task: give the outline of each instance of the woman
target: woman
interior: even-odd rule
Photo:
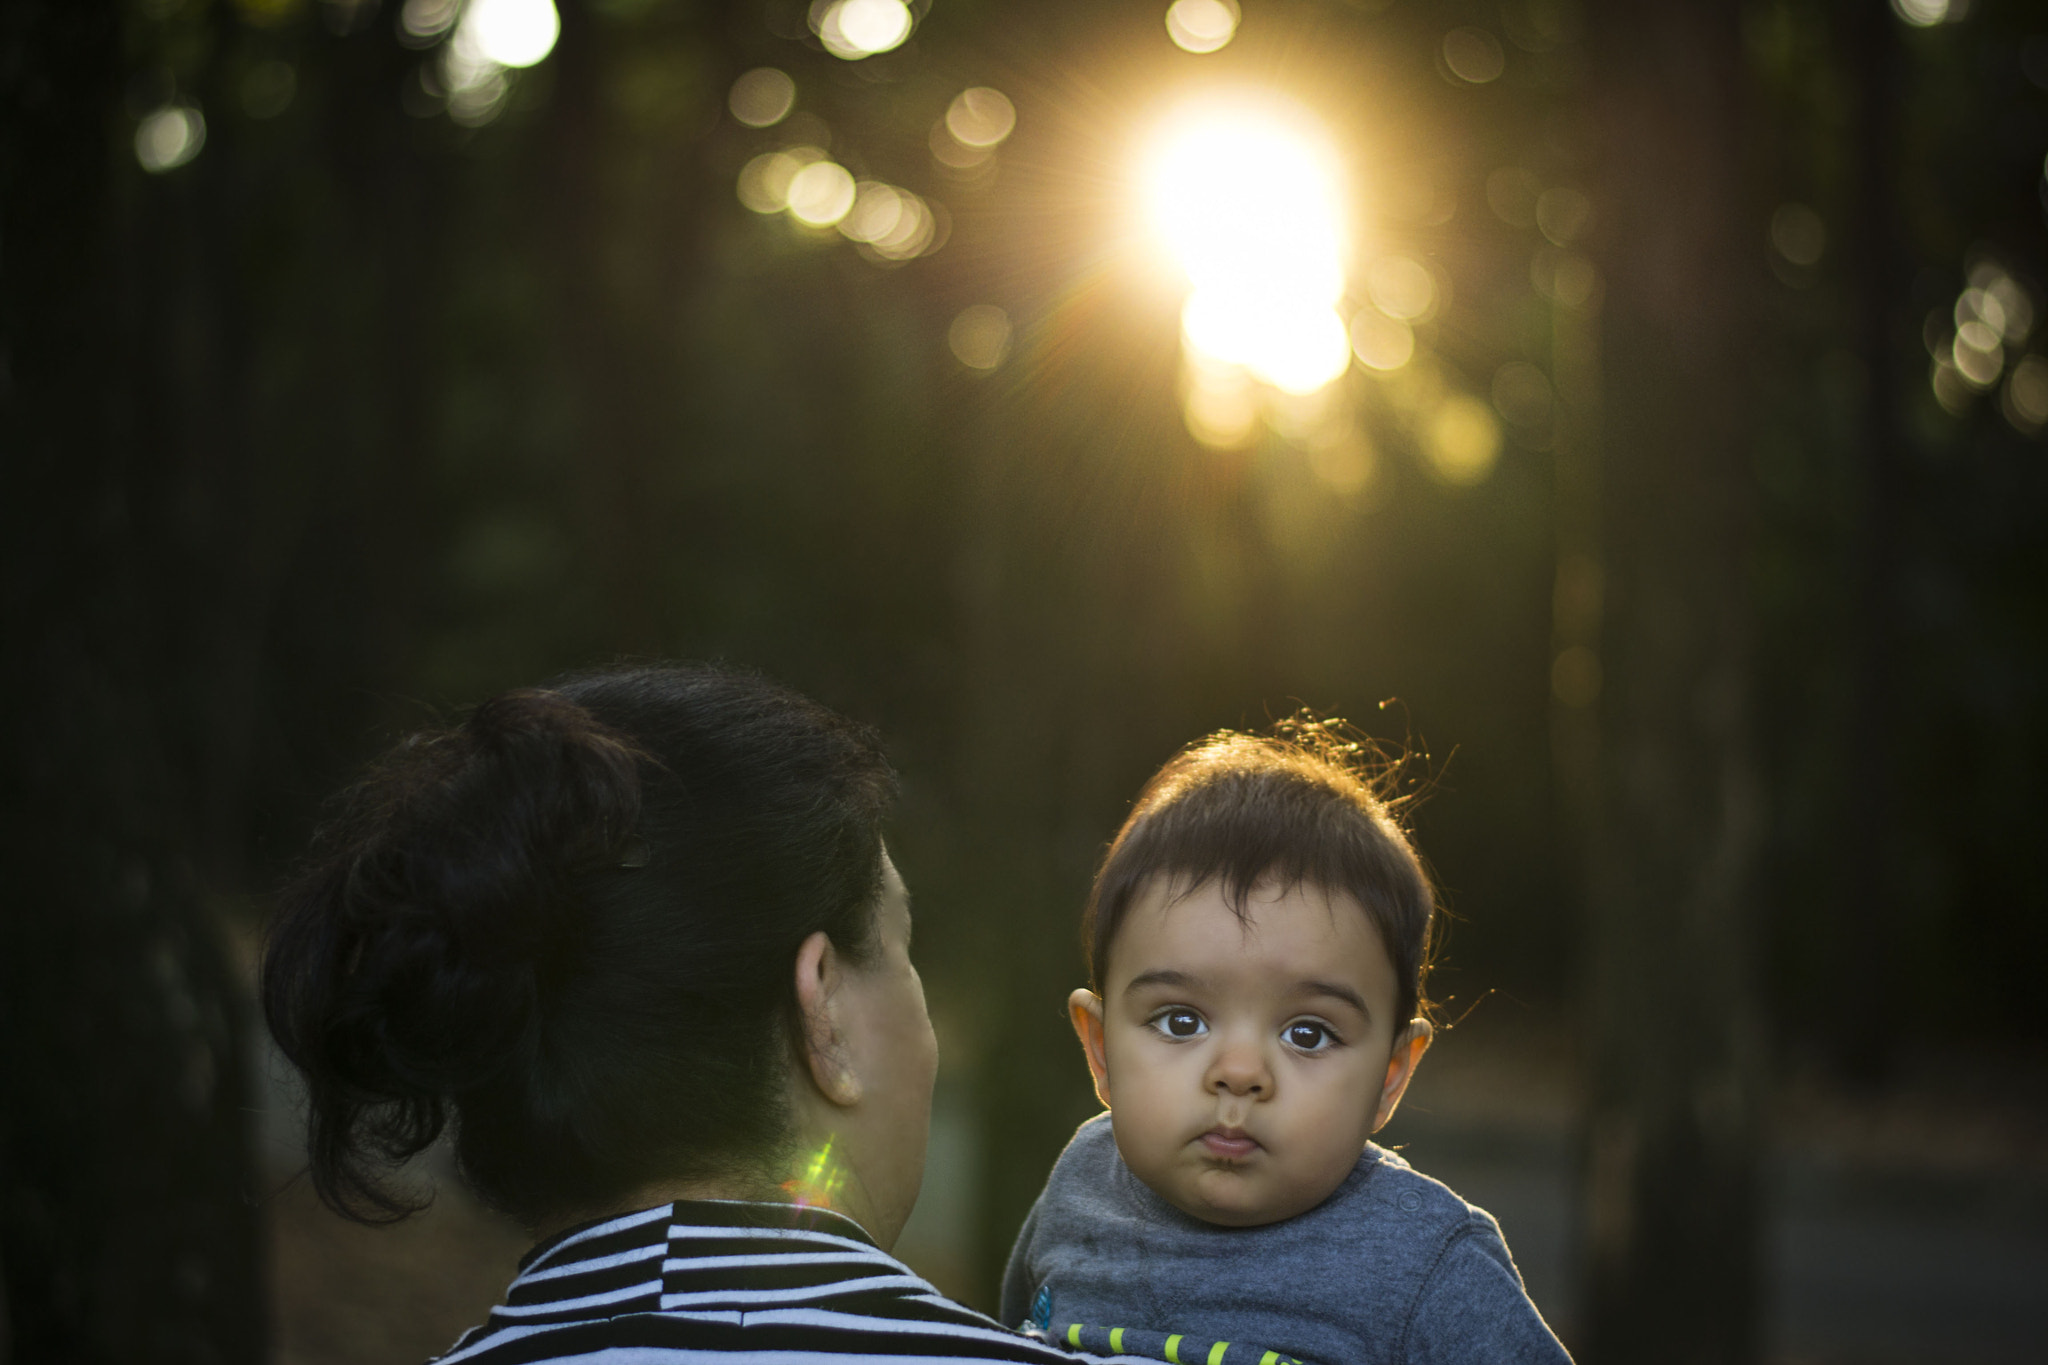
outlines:
[[[328,1205],[361,1221],[395,1221],[416,1209],[389,1181],[395,1167],[452,1127],[459,1163],[479,1193],[542,1234],[500,1306],[442,1359],[472,1365],[548,1361],[624,1349],[635,1359],[829,1358],[1068,1362],[1072,1359],[949,1301],[887,1254],[917,1198],[937,1054],[910,946],[909,899],[879,837],[895,780],[873,733],[753,675],[711,668],[637,667],[592,673],[484,702],[458,728],[411,738],[338,800],[306,869],[286,891],[263,970],[265,1015],[309,1087],[311,1177]]]

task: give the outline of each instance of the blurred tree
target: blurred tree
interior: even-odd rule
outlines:
[[[224,698],[204,690],[192,656],[235,644],[210,632],[234,606],[182,545],[184,497],[221,492],[179,465],[195,451],[165,437],[147,393],[136,391],[135,348],[149,340],[149,305],[126,266],[118,174],[127,139],[118,122],[123,31],[114,3],[11,4],[0,18],[0,365],[0,584],[0,631],[11,644],[0,682],[0,869],[8,891],[0,935],[0,1253],[6,1333],[0,1352],[12,1360],[255,1362],[266,1354],[257,1216],[250,1197],[244,1009],[209,908],[204,856],[211,803],[244,798],[214,789],[214,765],[194,762],[187,742],[234,738],[210,723]]]
[[[1751,518],[1745,457],[1752,420],[1747,378],[1763,272],[1749,235],[1755,212],[1745,151],[1745,77],[1737,11],[1716,3],[1604,6],[1589,12],[1590,116],[1603,225],[1605,398],[1599,595],[1604,605],[1599,751],[1588,887],[1591,1021],[1586,1210],[1588,1284],[1580,1351],[1592,1365],[1650,1357],[1699,1362],[1747,1361],[1758,1349],[1759,1020],[1756,1013],[1756,867],[1766,819],[1750,724],[1753,639],[1745,578]]]

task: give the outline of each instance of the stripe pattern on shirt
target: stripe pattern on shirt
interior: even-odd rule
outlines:
[[[879,1249],[856,1223],[826,1210],[786,1205],[715,1201],[680,1201],[571,1230],[535,1249],[485,1323],[467,1333],[439,1360],[441,1365],[540,1365],[544,1362],[589,1360],[607,1365],[826,1365],[830,1362],[1015,1362],[1019,1365],[1070,1365],[1098,1358],[1067,1353],[1011,1331],[946,1297],[902,1263]]]

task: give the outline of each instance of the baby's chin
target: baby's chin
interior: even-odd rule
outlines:
[[[1321,1204],[1334,1190],[1260,1188],[1268,1183],[1249,1177],[1237,1169],[1205,1170],[1174,1189],[1153,1187],[1167,1202],[1192,1217],[1214,1225],[1237,1228],[1256,1227],[1284,1221]]]

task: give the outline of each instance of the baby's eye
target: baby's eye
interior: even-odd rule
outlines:
[[[1297,1050],[1307,1052],[1319,1051],[1335,1043],[1336,1039],[1327,1026],[1311,1021],[1298,1021],[1288,1024],[1283,1031],[1284,1041]]]
[[[1196,1011],[1185,1009],[1169,1009],[1155,1016],[1151,1022],[1153,1026],[1171,1038],[1193,1038],[1207,1031],[1206,1023]]]

